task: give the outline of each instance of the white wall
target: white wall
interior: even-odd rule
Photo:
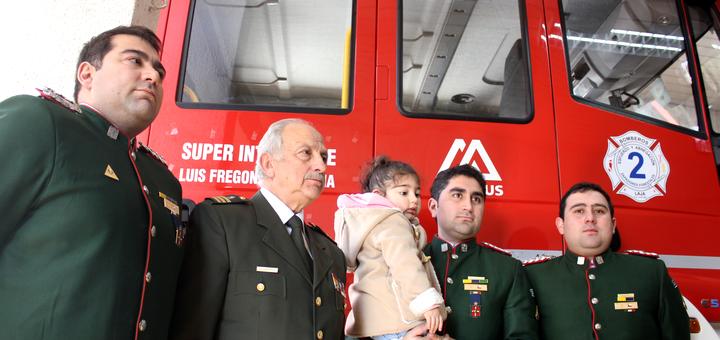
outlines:
[[[77,56],[84,43],[96,34],[119,25],[142,24],[154,30],[157,22],[158,8],[167,0],[45,0],[25,1],[11,0],[4,3],[0,12],[0,101],[15,94],[37,94],[36,88],[49,87],[72,99]]]

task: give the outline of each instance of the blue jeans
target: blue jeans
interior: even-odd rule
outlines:
[[[402,339],[407,333],[407,331],[403,331],[403,332],[387,334],[372,337],[373,340],[402,340]]]

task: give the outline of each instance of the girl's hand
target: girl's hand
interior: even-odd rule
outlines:
[[[436,307],[425,312],[424,315],[429,333],[430,334],[435,334],[438,330],[442,330],[442,326],[443,322],[439,307],[440,306],[436,306]]]

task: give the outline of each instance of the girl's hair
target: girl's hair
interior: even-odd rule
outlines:
[[[389,181],[395,182],[399,177],[409,175],[413,176],[418,182],[420,181],[419,176],[415,170],[408,164],[403,162],[389,159],[387,156],[379,156],[367,164],[360,181],[362,192],[372,192],[375,188],[385,193],[386,185]]]

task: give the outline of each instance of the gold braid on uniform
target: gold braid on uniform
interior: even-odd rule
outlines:
[[[59,105],[78,114],[82,113],[80,106],[76,103],[68,99],[51,89],[46,87],[42,89],[36,89],[40,94],[39,96],[44,99],[50,101]]]
[[[147,154],[152,158],[160,162],[167,167],[168,167],[167,163],[162,156],[161,156],[156,152],[147,146],[142,143],[142,142],[138,141],[139,146],[138,149],[145,152]]]
[[[546,262],[554,258],[549,256],[544,255],[540,255],[528,260],[523,261],[523,266],[527,266]]]
[[[651,252],[648,252],[640,250],[627,250],[623,252],[629,255],[633,255],[647,257],[655,259],[659,259],[660,258],[659,254]]]
[[[215,205],[218,204],[247,204],[251,202],[243,196],[235,195],[228,195],[226,196],[219,196],[209,197],[205,199],[208,200],[213,204]]]
[[[512,254],[511,252],[500,247],[499,247],[487,242],[483,242],[479,243],[479,245],[485,248],[487,248],[493,250],[497,252],[508,256],[512,256]]]

